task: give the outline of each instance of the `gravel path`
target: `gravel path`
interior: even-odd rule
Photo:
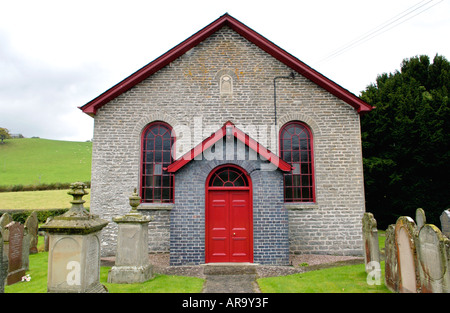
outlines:
[[[311,255],[291,255],[290,260],[291,266],[258,266],[257,273],[258,277],[282,276],[317,269],[330,267],[339,265],[360,263],[364,262],[364,257],[344,256],[320,255],[309,254]],[[169,253],[163,253],[161,254],[149,254],[150,263],[154,265],[154,272],[168,275],[191,276],[205,278],[202,266],[169,266]],[[102,258],[102,266],[114,266],[114,257],[111,258]]]

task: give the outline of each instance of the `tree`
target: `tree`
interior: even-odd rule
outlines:
[[[445,57],[436,55],[431,64],[429,57],[423,55],[403,60],[400,71],[388,74],[384,73],[378,76],[375,84],[371,84],[362,93],[361,98],[376,108],[361,119],[366,197],[366,210],[373,213],[382,227],[395,222],[398,216],[405,215],[415,218],[415,210],[420,207],[425,210],[429,222],[440,226],[439,217],[443,210],[450,206],[450,107],[449,103],[450,81],[450,63]]]
[[[9,130],[5,128],[1,128],[0,126],[0,138],[1,142],[0,143],[2,144],[4,143],[4,139],[6,139],[10,138]]]

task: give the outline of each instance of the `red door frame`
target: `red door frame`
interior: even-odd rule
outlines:
[[[248,232],[249,244],[249,261],[253,264],[253,205],[252,182],[249,174],[242,168],[236,165],[232,164],[224,164],[212,169],[208,176],[205,183],[205,263],[210,263],[209,256],[209,231],[208,227],[209,215],[209,193],[212,191],[225,191],[229,190],[236,191],[248,191],[249,212],[248,221],[249,228]],[[215,187],[209,186],[210,181],[215,173],[226,167],[230,167],[235,169],[243,173],[247,180],[249,186],[243,187]]]

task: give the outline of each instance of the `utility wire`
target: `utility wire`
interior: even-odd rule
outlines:
[[[411,7],[402,12],[371,30],[344,45],[333,52],[316,63],[321,63],[329,60],[359,45],[400,25],[404,23],[414,17],[430,9],[443,1],[442,0],[430,6],[425,8],[412,16],[407,16],[429,4],[435,0],[422,0]],[[426,1],[427,3],[421,4]],[[393,24],[397,22],[397,24]]]

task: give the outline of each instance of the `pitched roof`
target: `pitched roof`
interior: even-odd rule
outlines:
[[[232,122],[228,121],[217,131],[209,137],[168,166],[166,171],[173,173],[177,171],[187,164],[200,154],[212,146],[221,139],[226,136],[233,136],[235,137],[247,146],[255,151],[273,164],[278,168],[283,171],[289,172],[293,169],[291,165],[283,160],[260,144],[235,126]]]
[[[216,20],[170,50],[150,63],[140,69],[103,93],[80,108],[83,112],[91,116],[95,115],[98,109],[108,102],[120,95],[158,71],[213,34],[226,25],[248,40],[289,67],[352,106],[361,114],[371,111],[372,107],[350,92],[316,71],[253,30],[226,13]]]

